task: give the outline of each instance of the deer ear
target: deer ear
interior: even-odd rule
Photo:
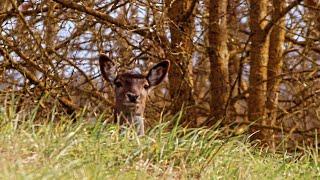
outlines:
[[[114,62],[105,54],[100,54],[99,61],[100,69],[101,73],[105,80],[106,80],[113,84],[114,81],[117,75],[116,72],[116,67]]]
[[[167,74],[170,66],[170,62],[166,60],[167,61],[163,61],[157,64],[152,68],[151,69],[148,74],[147,77],[148,83],[149,81],[150,86],[155,86],[159,84],[163,81]]]

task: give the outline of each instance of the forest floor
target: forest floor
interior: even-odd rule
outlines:
[[[86,122],[84,118],[75,123],[51,123],[56,119],[61,119],[65,118],[65,122],[70,122],[67,117],[58,117],[53,113],[47,117],[49,122],[41,125],[35,123],[34,112],[22,118],[17,114],[8,115],[8,111],[4,111],[0,109],[0,179],[136,179],[187,179],[191,178],[210,179],[317,179],[320,175],[319,156],[318,149],[307,149],[303,152],[287,153],[271,153],[249,143],[244,135],[235,137],[223,138],[219,137],[220,130],[196,129],[187,129],[175,127],[170,131],[165,131],[167,124],[163,123],[147,131],[146,135],[138,138],[133,130],[128,129],[125,133],[119,133],[119,127],[115,125],[103,124],[99,119],[95,122]]]

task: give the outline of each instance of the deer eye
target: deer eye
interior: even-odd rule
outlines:
[[[147,84],[145,84],[144,87],[144,89],[148,89],[150,86]]]
[[[122,87],[122,83],[119,81],[115,81],[114,83],[117,88],[118,88]]]

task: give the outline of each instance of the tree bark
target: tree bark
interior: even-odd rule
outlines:
[[[268,71],[267,94],[267,100],[266,105],[268,117],[267,125],[274,126],[276,121],[277,113],[278,101],[280,81],[281,81],[280,76],[282,72],[283,58],[283,53],[285,37],[285,21],[282,17],[278,22],[273,28],[270,35],[269,59],[268,66]],[[286,1],[282,0],[273,0],[273,6],[274,8],[273,13],[273,17],[279,16],[281,11],[285,8]],[[271,137],[272,146],[274,149],[274,140],[273,135]],[[273,134],[272,132],[269,133]]]
[[[266,116],[266,102],[267,82],[266,84],[267,76],[267,71],[268,55],[269,45],[268,36],[264,30],[267,23],[266,19],[267,13],[267,0],[250,0],[250,19],[249,24],[251,31],[251,37],[250,60],[249,92],[248,105],[248,117],[251,122],[256,122],[260,124],[265,124]],[[255,128],[251,128],[251,133],[256,133],[252,138],[264,139],[262,132]]]
[[[169,89],[172,100],[172,104],[171,107],[172,113],[176,113],[180,111],[182,106],[188,106],[194,104],[194,99],[192,93],[193,88],[192,71],[192,66],[191,61],[193,45],[192,40],[192,22],[193,18],[191,16],[195,5],[195,1],[181,0],[178,1],[174,0],[166,0],[166,5],[168,8],[169,25],[171,36],[171,52],[167,53],[171,62],[171,67],[169,77],[169,81],[170,85]],[[196,122],[191,122],[193,127]]]
[[[241,78],[243,67],[243,63],[241,63],[242,59],[238,53],[241,48],[240,41],[240,37],[238,37],[238,33],[240,29],[240,24],[241,24],[238,20],[239,13],[240,0],[228,0],[227,15],[228,36],[228,46],[229,54],[228,67],[229,75],[230,95],[227,109],[226,122],[228,125],[236,121],[245,120],[237,114],[241,112],[238,104],[242,101],[241,100],[237,100],[233,97],[237,97],[240,94],[241,90],[240,84],[242,84],[245,82],[241,81],[242,77]]]
[[[209,43],[208,52],[210,61],[210,65],[211,97],[211,102],[210,106],[212,115],[213,115],[214,119],[213,121],[209,122],[209,125],[213,125],[219,120],[225,117],[226,113],[226,108],[230,90],[228,74],[228,66],[229,54],[227,44],[228,37],[227,22],[227,8],[228,0],[210,0],[209,9]]]

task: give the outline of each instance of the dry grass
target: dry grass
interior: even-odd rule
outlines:
[[[54,109],[48,116],[48,123],[38,125],[35,118],[38,108],[29,113],[14,113],[14,107],[5,106],[0,108],[0,179],[107,179],[111,178],[118,179],[180,178],[185,179],[192,178],[213,179],[314,179],[320,175],[318,149],[314,149],[292,154],[283,153],[279,154],[268,153],[247,142],[247,136],[241,136],[222,139],[216,137],[220,134],[219,130],[197,129],[184,129],[176,126],[171,132],[165,131],[167,124],[161,124],[148,131],[146,136],[138,138],[133,130],[129,129],[123,134],[119,134],[119,127],[115,125],[103,124],[100,117],[94,122],[89,122],[80,116],[79,121],[72,124],[68,116],[58,115]],[[52,123],[56,119],[65,119],[65,123]],[[177,121],[179,117],[170,118],[170,121]]]

